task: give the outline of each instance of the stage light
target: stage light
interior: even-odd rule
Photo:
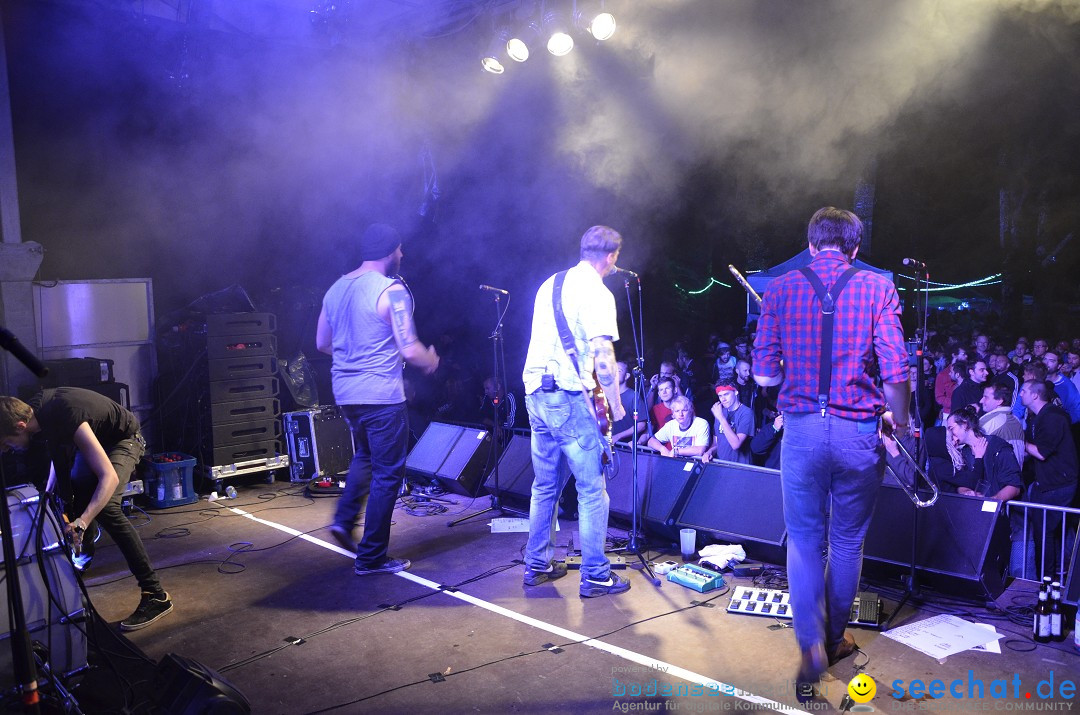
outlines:
[[[554,10],[548,10],[545,14],[543,20],[543,31],[548,34],[547,47],[550,54],[557,56],[563,56],[567,54],[573,49],[574,41],[569,32],[569,24],[564,13]]]
[[[615,19],[611,13],[603,12],[595,16],[589,24],[587,29],[594,38],[600,41],[604,41],[610,39],[614,33],[616,28]]]
[[[495,74],[501,74],[506,70],[500,58],[505,47],[510,37],[510,30],[506,27],[501,27],[496,32],[490,43],[487,51],[482,58],[482,66],[485,71]]]
[[[582,0],[580,4],[580,10],[575,9],[575,25],[579,28],[586,31],[599,41],[604,41],[613,37],[616,27],[615,17],[605,9],[603,0]]]
[[[530,51],[530,47],[536,47],[539,43],[541,36],[541,30],[538,24],[534,21],[530,21],[521,27],[519,31],[506,42],[506,51],[509,57],[515,61],[520,62],[525,62],[529,57]]]

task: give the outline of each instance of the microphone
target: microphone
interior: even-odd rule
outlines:
[[[6,349],[20,362],[37,377],[44,377],[48,374],[49,370],[41,361],[41,360],[31,353],[21,344],[15,335],[0,325],[0,348]]]
[[[925,270],[927,268],[925,263],[913,258],[904,258],[902,262],[904,266],[912,266],[912,267]]]
[[[639,275],[633,271],[616,266],[615,265],[614,270],[615,273],[621,273],[629,276],[635,279],[639,279]]]
[[[484,284],[480,284],[479,287],[480,290],[492,292],[506,296],[510,295],[508,291],[500,288],[498,288]]]

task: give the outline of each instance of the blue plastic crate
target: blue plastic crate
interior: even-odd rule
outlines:
[[[145,457],[143,461],[147,469],[144,489],[144,493],[152,506],[159,509],[194,503],[199,499],[193,487],[193,471],[197,461],[195,457],[177,452],[167,452]]]

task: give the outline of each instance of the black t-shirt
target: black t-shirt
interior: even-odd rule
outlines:
[[[1067,413],[1055,405],[1048,405],[1043,407],[1039,413],[1029,418],[1026,436],[1027,441],[1034,443],[1046,460],[1041,461],[1033,457],[1025,459],[1025,466],[1030,465],[1033,470],[1035,479],[1042,491],[1077,483],[1078,461],[1076,447],[1071,434],[1071,422]]]
[[[106,451],[119,442],[132,437],[139,431],[138,419],[134,414],[109,398],[89,390],[70,386],[44,390],[32,399],[29,403],[41,428],[40,436],[47,443],[50,456],[56,469],[58,479],[63,480],[65,489],[74,463],[75,450],[74,435],[79,426],[85,421]]]

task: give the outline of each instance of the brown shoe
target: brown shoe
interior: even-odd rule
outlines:
[[[830,666],[835,664],[853,654],[859,648],[854,639],[849,633],[845,632],[840,642],[828,649],[828,661]]]

